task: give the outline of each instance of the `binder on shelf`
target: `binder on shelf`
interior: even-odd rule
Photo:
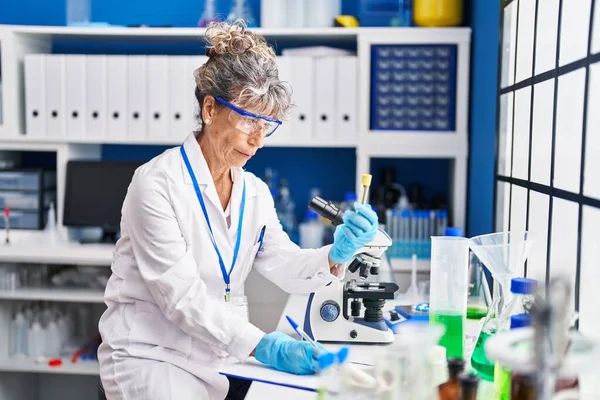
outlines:
[[[315,130],[314,84],[314,59],[311,57],[299,57],[291,58],[291,84],[293,88],[292,102],[295,106],[292,110],[290,118],[291,132],[293,138],[293,142],[306,142],[313,138]]]
[[[26,128],[28,136],[45,136],[46,130],[46,123],[45,119],[46,111],[46,95],[45,72],[45,55],[41,54],[27,54],[24,61],[25,83],[26,117]]]
[[[147,135],[147,56],[139,56],[128,56],[127,65],[127,96],[128,100],[127,109],[127,122],[128,137],[134,139],[144,139]]]
[[[196,81],[194,74],[195,70],[202,66],[209,58],[206,56],[190,56],[188,59],[188,67],[186,75],[189,83],[189,89],[185,92],[190,94],[185,97],[191,100],[186,100],[186,114],[188,119],[186,125],[186,132],[188,133],[200,128],[200,110],[198,102],[195,96]]]
[[[314,59],[315,67],[315,78],[313,84],[314,89],[315,119],[315,128],[313,137],[320,141],[327,141],[332,142],[335,138],[335,111],[336,89],[335,71],[336,61],[335,57],[321,57]]]
[[[169,129],[169,122],[168,118],[169,108],[168,102],[169,98],[169,57],[162,55],[153,55],[147,57],[148,79],[148,111],[147,115],[148,133],[148,137],[156,139],[163,139],[168,137]]]
[[[98,138],[105,137],[107,130],[107,56],[103,55],[86,55],[86,104],[87,106],[85,122],[86,126],[85,131],[87,137]]]
[[[71,138],[76,137],[83,137],[85,134],[86,98],[86,55],[67,55],[65,58],[65,95],[66,105],[65,109],[66,127],[66,135]]]
[[[191,109],[186,106],[186,102],[192,102],[186,94],[193,90],[189,85],[188,68],[188,56],[173,56],[169,58],[168,67],[168,106],[169,108],[167,117],[169,126],[168,131],[168,135],[171,140],[184,139],[189,132],[190,122],[192,117],[186,113]]]
[[[356,143],[358,134],[358,125],[357,121],[358,107],[357,101],[358,95],[358,62],[356,56],[343,56],[336,58],[335,74],[336,78],[336,95],[335,102],[336,106],[335,117],[335,122],[336,140],[346,143]]]
[[[267,139],[267,144],[274,145],[291,143],[294,139],[292,135],[292,120],[291,116],[288,120],[284,120],[282,125],[277,129],[273,136]],[[291,65],[292,57],[282,56],[277,57],[277,62],[280,80],[290,85],[292,79],[291,74]],[[293,89],[290,86],[289,89]]]
[[[46,91],[46,135],[52,137],[62,137],[66,134],[65,117],[66,102],[65,99],[65,55],[46,55],[45,75]]]
[[[110,56],[107,60],[107,92],[108,90],[107,101],[108,117],[107,124],[107,136],[119,139],[123,139],[127,137],[127,81],[127,56]]]

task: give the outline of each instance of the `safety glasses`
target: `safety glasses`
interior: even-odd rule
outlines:
[[[216,100],[227,107],[231,110],[228,118],[234,127],[248,135],[251,135],[259,131],[264,137],[270,137],[282,123],[282,121],[264,116],[258,115],[244,110],[237,107],[220,97],[215,97]]]

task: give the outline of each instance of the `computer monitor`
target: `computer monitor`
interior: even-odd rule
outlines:
[[[75,160],[67,162],[67,169],[63,221],[63,225],[71,227],[101,227],[104,231],[102,241],[114,242],[120,226],[121,210],[125,196],[135,170],[142,162],[103,161]]]

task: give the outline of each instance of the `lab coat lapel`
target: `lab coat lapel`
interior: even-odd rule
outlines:
[[[196,138],[195,134],[190,134],[183,144],[185,150],[205,200],[211,203],[217,210],[222,211],[222,207],[209,169]],[[191,185],[193,184],[189,173],[183,160],[181,160],[183,170],[184,182]]]

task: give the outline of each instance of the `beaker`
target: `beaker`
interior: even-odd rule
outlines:
[[[469,281],[467,305],[467,319],[479,320],[487,315],[490,306],[492,301],[490,291],[482,264],[475,254],[471,252],[470,256],[469,275]]]
[[[524,264],[531,250],[536,235],[531,232],[522,232],[503,232],[478,236],[469,240],[469,247],[487,268],[491,272],[494,282],[493,300],[483,324],[471,360],[471,365],[484,380],[493,381],[494,377],[494,363],[490,362],[486,356],[484,349],[486,341],[498,331],[498,318],[512,297],[510,291],[510,282],[513,277],[522,276]]]
[[[464,329],[467,307],[468,272],[469,256],[468,239],[461,237],[439,236],[431,238],[431,265],[430,288],[430,324],[443,326],[445,330],[439,343],[446,348],[448,358],[463,358],[465,333]]]

